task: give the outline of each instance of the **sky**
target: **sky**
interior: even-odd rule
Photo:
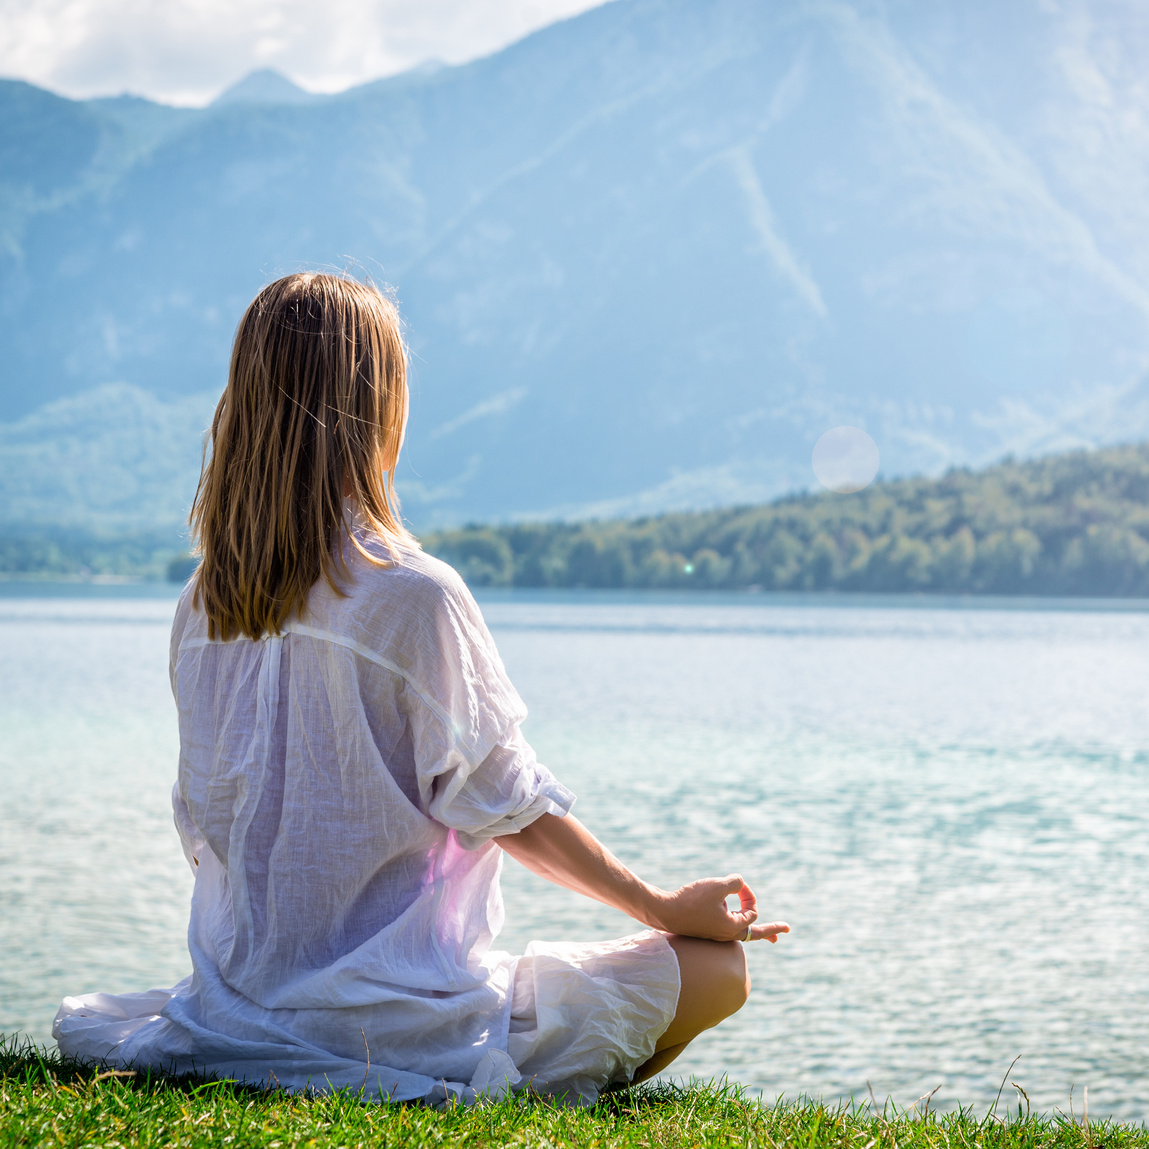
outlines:
[[[401,71],[431,59],[459,63],[488,54],[541,27],[598,5],[599,0],[225,0],[0,0],[0,76],[28,81],[74,98],[129,92],[169,103],[201,106],[254,69],[274,68],[309,90],[330,92]]]

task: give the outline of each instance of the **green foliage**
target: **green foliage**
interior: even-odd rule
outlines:
[[[472,586],[757,589],[776,591],[914,592],[1149,597],[1149,444],[1054,456],[1026,463],[1006,462],[979,472],[955,470],[938,479],[912,478],[877,484],[860,493],[792,496],[761,506],[603,522],[471,526],[424,536],[425,549],[455,565]],[[110,536],[48,528],[0,534],[0,579],[111,576],[183,581],[194,567],[175,533]]]
[[[472,585],[515,586],[762,589],[767,590],[1124,596],[1149,596],[1149,444],[1059,455],[1024,463],[1008,461],[982,471],[952,470],[940,479],[912,478],[875,484],[860,493],[792,496],[759,506],[618,521],[469,527],[425,536],[424,548],[456,566]]]
[[[105,537],[80,531],[47,528],[40,530],[0,533],[0,579],[46,579],[98,577],[183,581],[194,567],[175,532],[155,532],[137,535]]]
[[[166,581],[173,583],[185,583],[195,571],[199,564],[199,559],[187,553],[179,553],[169,560],[166,567]]]
[[[1062,1114],[1052,1118],[1032,1117],[1021,1109],[1007,1116],[999,1105],[980,1118],[967,1111],[936,1115],[925,1106],[907,1111],[864,1105],[837,1107],[803,1099],[764,1104],[735,1085],[705,1085],[682,1089],[666,1085],[643,1086],[607,1097],[592,1109],[567,1109],[531,1097],[441,1112],[416,1104],[377,1105],[351,1093],[308,1097],[217,1082],[163,1079],[142,1074],[94,1072],[13,1041],[0,1044],[0,1147],[48,1144],[64,1146],[179,1146],[188,1149],[224,1145],[286,1149],[290,1146],[483,1147],[503,1145],[643,1149],[678,1147],[758,1146],[768,1149],[1147,1149],[1149,1130],[1110,1122],[1079,1124]]]

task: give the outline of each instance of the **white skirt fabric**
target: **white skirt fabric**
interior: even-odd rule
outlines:
[[[680,988],[678,960],[664,935],[653,930],[612,941],[586,944],[532,942],[518,962],[515,972],[507,1052],[526,1085],[537,1091],[578,1104],[592,1104],[605,1088],[628,1083],[639,1066],[649,1059],[676,1012]]]
[[[506,1051],[489,1049],[468,1082],[427,1080],[422,1096],[428,1103],[471,1102],[529,1089],[572,1105],[592,1105],[604,1089],[626,1083],[649,1057],[674,1016],[680,989],[678,960],[664,935],[655,930],[600,943],[532,943],[514,965]],[[309,1049],[277,1051],[265,1046],[266,1061],[246,1056],[240,1063],[223,1051],[234,1044],[222,1033],[200,1050],[183,1049],[179,1058],[146,1055],[170,1045],[163,1033],[173,1024],[164,1016],[167,1005],[190,989],[190,977],[171,989],[119,995],[97,993],[65,998],[53,1024],[53,1035],[63,1055],[103,1066],[184,1072],[294,1090],[363,1089],[384,1099],[412,1091],[393,1085],[415,1075]]]

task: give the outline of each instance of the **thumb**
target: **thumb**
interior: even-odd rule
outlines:
[[[720,892],[724,897],[733,894],[738,894],[743,889],[745,882],[740,874],[732,874],[724,878],[718,879]]]

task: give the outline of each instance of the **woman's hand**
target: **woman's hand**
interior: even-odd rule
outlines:
[[[708,878],[689,883],[672,892],[655,890],[653,916],[657,920],[650,923],[669,933],[720,941],[739,940],[768,940],[775,944],[779,934],[789,932],[789,926],[784,922],[757,923],[757,899],[740,875],[736,874],[723,878]],[[733,911],[727,907],[726,898],[732,895],[739,896],[739,908]]]
[[[779,934],[789,932],[786,922],[757,923],[757,899],[739,875],[698,880],[669,893],[641,881],[614,856],[572,814],[562,818],[547,813],[520,832],[494,839],[500,847],[531,871],[559,885],[619,909],[647,925],[672,934],[720,941],[765,939],[775,943]],[[727,909],[725,897],[737,894],[740,904],[737,910]]]

